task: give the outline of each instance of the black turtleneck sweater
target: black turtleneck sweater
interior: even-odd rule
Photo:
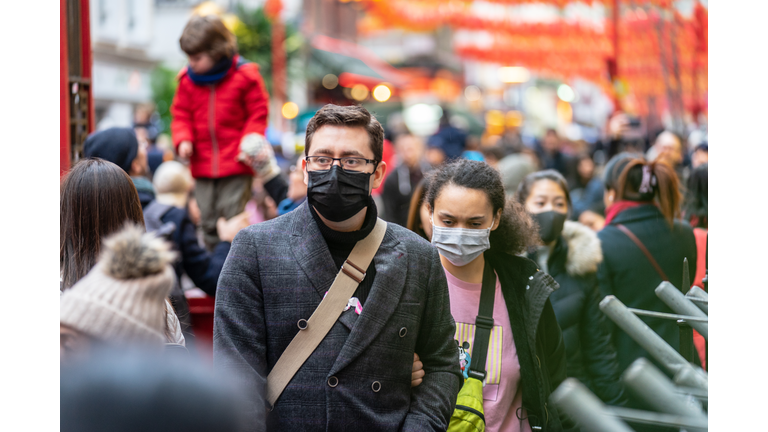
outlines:
[[[313,206],[309,206],[312,215],[327,245],[335,264],[336,268],[339,270],[348,257],[356,243],[364,238],[371,233],[376,223],[377,217],[377,209],[373,200],[369,195],[369,201],[365,218],[361,229],[353,232],[340,232],[333,230],[325,225],[318,215]],[[375,276],[375,268],[372,260],[366,271],[366,276],[356,289],[355,294],[363,307],[364,307]]]

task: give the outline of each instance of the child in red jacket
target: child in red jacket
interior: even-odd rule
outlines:
[[[191,173],[196,180],[195,197],[200,209],[205,244],[212,249],[219,241],[215,224],[220,216],[229,219],[242,212],[251,195],[251,184],[255,166],[257,170],[256,174],[268,179],[280,172],[275,163],[254,164],[251,155],[254,148],[272,150],[264,137],[268,111],[268,95],[256,64],[244,61],[236,52],[236,38],[216,16],[194,16],[187,24],[180,38],[181,49],[188,55],[189,63],[178,75],[179,84],[171,108],[172,117],[171,132],[179,157],[190,160]],[[252,151],[243,153],[241,143]]]

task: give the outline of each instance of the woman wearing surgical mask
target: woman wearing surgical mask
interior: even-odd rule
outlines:
[[[500,174],[486,163],[461,159],[438,168],[429,174],[429,186],[425,198],[431,217],[431,242],[438,249],[448,282],[451,312],[456,323],[456,341],[472,358],[474,338],[484,275],[495,276],[495,289],[490,334],[485,365],[485,380],[483,404],[487,431],[529,431],[534,430],[561,431],[564,425],[555,407],[548,404],[549,395],[566,377],[565,350],[561,333],[548,297],[558,286],[550,276],[539,270],[535,262],[517,255],[535,240],[535,226],[520,204],[506,200]],[[486,263],[490,268],[486,274]]]
[[[582,224],[566,220],[572,207],[566,181],[562,175],[553,169],[528,174],[520,184],[515,197],[539,224],[540,245],[529,250],[526,256],[537,262],[540,268],[552,276],[560,286],[550,297],[565,343],[568,376],[577,378],[609,405],[624,405],[626,400],[618,379],[620,371],[605,317],[598,307],[600,299],[596,273],[599,264],[602,260],[602,253],[597,234]]]

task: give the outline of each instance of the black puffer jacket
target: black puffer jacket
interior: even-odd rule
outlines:
[[[599,309],[599,294],[596,271],[603,258],[599,240],[596,233],[576,222],[566,221],[563,231],[547,261],[547,271],[560,286],[550,297],[559,324],[562,330],[566,350],[567,366],[567,375],[578,379],[609,405],[626,405],[626,397],[618,379],[620,373],[615,349],[612,344],[610,330],[606,317]],[[533,253],[528,256],[535,260]]]

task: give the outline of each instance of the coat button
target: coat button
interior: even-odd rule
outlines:
[[[308,321],[305,319],[300,319],[297,324],[299,329],[302,330],[306,330],[308,327]]]
[[[533,278],[535,277],[531,276],[530,275],[529,280],[533,280]]]
[[[327,382],[330,387],[336,387],[338,384],[338,378],[334,376],[331,376],[328,380]]]
[[[375,392],[379,392],[381,388],[381,383],[378,381],[374,381],[372,384],[372,390]]]
[[[399,335],[401,338],[406,336],[407,332],[407,329],[408,328],[404,327],[400,329],[399,334]]]

